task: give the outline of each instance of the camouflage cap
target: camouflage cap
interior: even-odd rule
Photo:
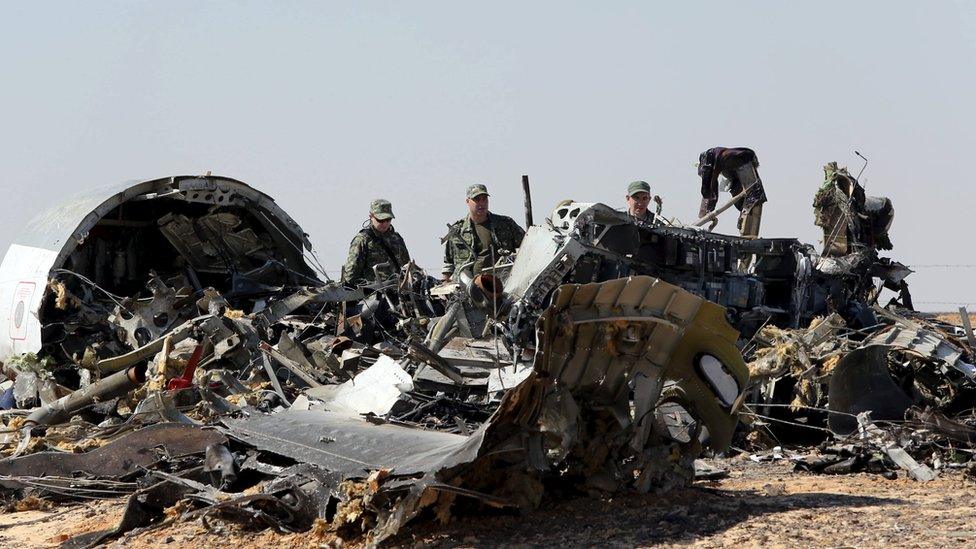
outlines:
[[[644,181],[635,181],[630,183],[627,189],[627,196],[630,197],[639,192],[645,192],[650,193],[650,187],[648,183]]]
[[[376,199],[371,202],[370,207],[370,214],[378,220],[383,220],[392,219],[395,217],[392,211],[392,206],[389,200],[381,199]]]
[[[481,184],[475,184],[467,187],[467,198],[472,199],[483,194],[490,196],[487,189],[485,185]]]

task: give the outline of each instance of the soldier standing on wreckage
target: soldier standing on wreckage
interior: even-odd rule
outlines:
[[[370,203],[369,225],[364,227],[352,240],[349,249],[347,261],[343,267],[341,280],[345,285],[353,287],[369,284],[376,281],[377,277],[375,267],[381,264],[387,264],[385,271],[391,274],[410,261],[409,253],[402,237],[392,227],[393,214],[391,203],[384,199],[376,199]]]
[[[698,174],[701,178],[701,190],[702,198],[699,217],[704,217],[715,209],[718,198],[718,179],[721,174],[730,182],[730,192],[734,197],[746,190],[746,195],[734,205],[741,211],[737,226],[742,237],[756,238],[759,234],[763,203],[767,201],[763,186],[757,170],[758,158],[753,150],[746,148],[733,148],[715,147],[702,152],[699,157]]]
[[[467,216],[450,225],[448,233],[442,240],[445,246],[444,261],[442,272],[444,280],[450,279],[458,268],[471,264],[472,274],[476,275],[486,268],[492,266],[503,253],[514,253],[521,244],[525,232],[512,218],[488,212],[489,194],[485,185],[475,184],[467,188],[466,201],[469,212]]]

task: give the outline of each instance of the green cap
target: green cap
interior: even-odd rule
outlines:
[[[467,187],[467,198],[472,199],[483,194],[488,195],[488,191],[485,185],[481,184],[475,184]]]
[[[370,212],[376,219],[381,220],[393,219],[395,217],[392,211],[392,205],[388,200],[382,199],[376,199],[371,202],[370,207]]]
[[[627,196],[630,197],[639,192],[645,192],[650,193],[650,187],[648,183],[644,181],[635,181],[630,183],[627,190]]]

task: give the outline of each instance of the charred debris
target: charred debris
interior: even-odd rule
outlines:
[[[972,335],[912,312],[906,267],[878,254],[892,247],[887,232],[894,214],[889,199],[866,197],[856,178],[831,163],[813,207],[826,244],[821,252],[792,238],[748,238],[716,234],[660,217],[648,224],[599,203],[562,202],[541,224],[530,226],[519,251],[476,277],[463,267],[443,284],[412,263],[368,288],[347,288],[327,278],[301,228],[266,195],[236,180],[213,176],[165,178],[82,196],[38,218],[0,265],[10,336],[4,343],[0,480],[7,499],[31,495],[65,499],[129,495],[125,514],[116,528],[71,541],[74,546],[94,545],[136,528],[150,527],[181,517],[220,516],[294,532],[320,524],[343,537],[382,542],[414,518],[450,520],[452,516],[489,510],[526,511],[538,507],[547,494],[662,490],[694,479],[696,457],[748,445],[756,459],[790,456],[800,467],[823,472],[902,469],[924,481],[944,466],[967,466],[974,440]],[[820,450],[801,455],[770,447],[799,440]],[[877,303],[883,287],[899,294],[883,307]]]

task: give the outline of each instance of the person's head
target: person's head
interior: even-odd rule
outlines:
[[[650,198],[650,187],[648,183],[644,181],[635,181],[629,184],[627,191],[626,200],[629,212],[631,216],[640,217],[646,214]]]
[[[487,219],[489,203],[489,194],[485,185],[481,184],[475,184],[468,187],[466,195],[466,201],[469,211],[469,215],[472,220],[479,223]]]
[[[382,199],[376,199],[370,203],[370,214],[369,214],[371,226],[376,230],[381,233],[388,231],[392,225],[392,221],[394,217],[391,204],[388,200]]]

